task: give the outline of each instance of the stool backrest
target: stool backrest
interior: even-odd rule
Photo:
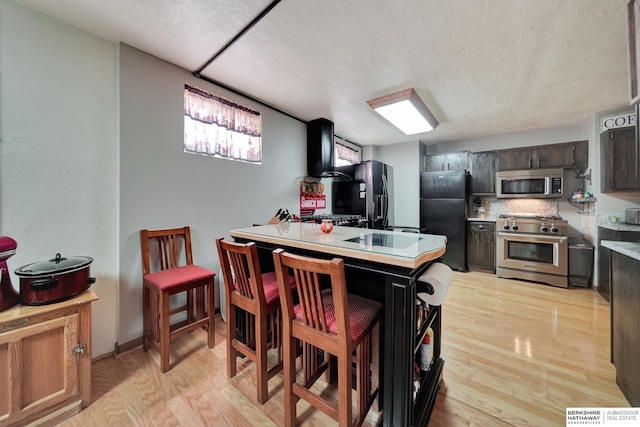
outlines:
[[[246,298],[252,300],[256,300],[262,305],[266,304],[263,285],[256,244],[252,242],[244,244],[229,241],[219,238],[216,243],[225,285],[227,289],[227,294],[232,295],[234,291]]]
[[[141,230],[140,235],[143,270],[143,276],[151,273],[152,257],[153,254],[154,265],[158,264],[160,270],[178,267],[182,253],[187,265],[193,265],[191,240],[190,235],[190,226],[181,228],[154,230]],[[151,248],[157,248],[157,252],[151,253]],[[149,243],[155,241],[155,245]]]
[[[305,326],[321,332],[329,333],[329,324],[335,322],[336,333],[340,341],[350,339],[351,333],[348,320],[346,283],[343,260],[338,258],[326,260],[300,256],[285,252],[283,249],[277,249],[273,253],[284,320],[285,324],[290,324],[296,318],[292,290],[289,285],[290,268],[296,281],[302,322]],[[323,303],[321,278],[326,275],[329,279],[333,297],[331,301],[334,307],[336,319],[328,319],[325,313],[325,307]]]

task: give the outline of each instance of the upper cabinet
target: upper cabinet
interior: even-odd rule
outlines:
[[[463,151],[461,152],[443,153],[439,154],[427,155],[425,169],[426,172],[454,170],[467,170],[469,161],[469,151]]]
[[[572,168],[583,169],[588,166],[588,141],[577,141],[567,143],[503,150],[498,151],[496,164],[497,170],[529,169],[532,168]]]
[[[620,128],[606,131],[601,134],[601,190],[603,193],[619,191],[636,191],[640,190],[640,181],[636,179],[635,164],[635,132],[634,128]]]
[[[536,167],[541,168],[557,168],[555,167],[585,169],[588,165],[588,141],[580,141],[551,145],[536,147],[532,148],[532,154]]]
[[[525,148],[505,150],[497,151],[497,163],[496,161],[497,170],[525,169],[532,168],[532,160],[531,147]]]
[[[469,158],[470,163],[471,185],[471,194],[478,195],[495,195],[495,189],[496,179],[495,175],[496,169],[495,164],[496,152],[492,151],[486,152],[470,153]]]

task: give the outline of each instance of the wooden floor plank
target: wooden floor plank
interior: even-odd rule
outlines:
[[[615,369],[610,362],[609,304],[591,289],[564,289],[522,281],[499,279],[490,274],[455,272],[453,282],[442,309],[442,357],[445,361],[444,380],[438,395],[429,426],[444,427],[473,426],[538,426],[563,425],[566,407],[630,406],[615,383]],[[157,352],[137,350],[117,359],[103,358],[93,364],[93,404],[81,413],[61,424],[66,427],[115,425],[166,426],[283,426],[283,374],[278,374],[269,381],[269,400],[263,405],[257,403],[255,365],[247,359],[238,359],[238,375],[228,379],[226,372],[225,323],[219,318],[216,322],[216,348],[206,348],[206,331],[198,330],[175,339],[171,347],[172,369],[164,375],[160,372]],[[297,411],[305,426],[337,425],[324,414],[301,401]],[[373,426],[381,424],[382,414],[371,410],[363,426]],[[335,399],[336,390],[321,383],[313,390],[323,390]]]

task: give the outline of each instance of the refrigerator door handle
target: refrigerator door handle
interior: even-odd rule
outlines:
[[[389,205],[388,190],[388,185],[387,178],[386,174],[383,174],[382,177],[383,207],[382,217],[383,223],[383,229],[388,227],[389,223],[388,210]]]

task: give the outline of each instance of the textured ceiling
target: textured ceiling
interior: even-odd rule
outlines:
[[[380,145],[419,140],[428,144],[488,136],[527,130],[581,124],[595,113],[628,105],[626,22],[626,0],[405,0],[401,1],[341,0],[282,0],[271,12],[200,74],[243,92],[304,120],[324,117],[334,121],[336,134],[363,145]],[[19,2],[109,40],[121,41],[194,72],[271,2],[267,0],[23,0]],[[415,87],[442,124],[434,131],[406,137],[369,108],[366,101],[407,87]]]

